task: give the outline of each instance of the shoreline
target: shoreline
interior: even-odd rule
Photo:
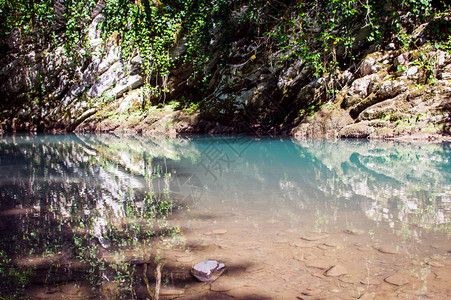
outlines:
[[[15,135],[50,135],[83,134],[107,134],[128,136],[132,135],[137,136],[159,138],[170,139],[174,139],[186,137],[202,136],[209,137],[226,137],[243,136],[261,138],[289,138],[300,141],[317,140],[355,141],[367,141],[396,142],[417,142],[440,143],[451,143],[451,136],[447,135],[441,135],[435,134],[431,135],[427,134],[417,134],[394,137],[378,138],[355,138],[331,137],[327,136],[321,137],[313,137],[297,136],[293,134],[273,134],[241,133],[228,133],[206,132],[145,132],[117,131],[68,131],[55,129],[53,130],[39,132],[37,131],[0,131],[0,137]]]

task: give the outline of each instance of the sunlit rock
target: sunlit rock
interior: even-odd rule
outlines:
[[[342,138],[366,138],[372,134],[375,130],[374,128],[362,123],[355,123],[357,124],[352,124],[345,127],[338,132],[338,136]]]
[[[372,68],[376,63],[376,59],[373,57],[378,54],[376,53],[372,55],[368,55],[363,61],[361,67],[361,74],[364,76],[372,73]]]
[[[393,62],[394,62],[394,66],[400,66],[404,65],[408,63],[408,53],[406,52],[396,57]]]
[[[214,260],[209,260],[196,264],[191,270],[191,274],[199,280],[206,283],[210,283],[214,281],[220,277],[225,270],[226,268],[225,264]]]

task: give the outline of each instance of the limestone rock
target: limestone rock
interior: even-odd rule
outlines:
[[[346,268],[342,265],[341,264],[337,264],[325,272],[324,275],[328,276],[329,277],[336,277],[348,274],[348,272]]]
[[[387,254],[395,254],[399,253],[398,248],[391,245],[381,245],[376,247],[375,248],[375,249],[382,253]]]
[[[375,278],[367,278],[364,280],[360,281],[361,284],[366,285],[377,285],[381,284],[381,281],[379,279]]]
[[[404,91],[408,88],[408,83],[401,80],[387,80],[382,83],[377,93],[379,99],[387,99],[395,97],[395,96]]]
[[[450,56],[450,54],[444,51],[440,50],[438,50],[436,56],[437,57],[436,61],[438,66],[444,66],[447,62]]]
[[[313,268],[325,270],[330,269],[333,264],[332,262],[325,260],[311,260],[313,261],[308,261],[306,262],[306,266],[310,268]]]
[[[451,78],[451,72],[443,72],[441,75],[441,79],[444,80],[450,80]]]
[[[212,233],[216,235],[223,235],[227,233],[227,230],[223,229],[215,229],[217,230],[213,230]]]
[[[362,235],[366,232],[364,230],[356,228],[351,228],[353,229],[346,229],[345,232],[346,233],[353,235]]]
[[[329,109],[326,106],[317,113],[315,117],[310,124],[306,123],[302,123],[292,130],[293,134],[298,137],[303,137],[316,138],[321,137],[332,138],[336,138],[339,131],[344,127],[354,122],[348,112],[343,109],[336,107]]]
[[[350,71],[346,70],[344,72],[340,74],[340,80],[343,85],[346,84],[351,81],[351,80],[353,76],[353,75]]]
[[[123,66],[122,62],[118,61],[109,67],[107,71],[100,76],[99,77],[97,82],[88,90],[87,95],[92,98],[99,97],[106,91],[113,87],[113,85],[117,83],[125,74],[124,66]]]
[[[372,73],[372,68],[376,63],[376,59],[372,56],[374,55],[368,55],[364,60],[361,67],[361,74],[364,76]]]
[[[419,69],[417,65],[414,65],[407,69],[406,74],[409,79],[417,79],[418,76],[417,76]]]
[[[433,267],[444,267],[444,264],[440,262],[436,261],[428,261],[427,264]]]
[[[386,278],[385,279],[386,282],[397,286],[401,286],[406,284],[410,282],[409,281],[407,275],[403,273],[397,273],[395,274],[390,276]]]
[[[400,66],[404,65],[408,63],[408,54],[407,52],[397,56],[394,60],[394,66]]]
[[[210,236],[215,235],[223,235],[227,233],[227,230],[223,229],[219,229],[215,230],[204,233],[204,235]]]
[[[226,268],[225,264],[214,260],[209,260],[196,264],[191,270],[191,274],[199,280],[206,283],[210,283],[214,281],[220,277],[225,270]]]
[[[357,123],[346,126],[338,132],[338,137],[343,138],[366,138],[370,136],[375,130],[374,128],[362,123]]]
[[[311,232],[313,233],[308,233],[302,236],[301,235],[301,239],[308,241],[316,241],[328,238],[329,236],[329,234],[325,233],[319,233]]]
[[[323,244],[318,244],[317,247],[318,249],[323,250],[329,250],[330,248]]]
[[[144,78],[140,75],[133,75],[124,78],[120,80],[116,83],[116,86],[108,93],[113,97],[118,98],[120,97],[126,92],[130,90],[135,89],[143,84],[144,80]]]
[[[298,241],[290,243],[291,246],[294,246],[298,248],[312,248],[318,245],[316,243],[301,241]]]
[[[111,66],[120,59],[120,47],[118,47],[112,46],[114,47],[110,47],[106,56],[102,58],[102,59],[97,69],[97,74],[100,75],[107,71],[110,67]]]
[[[353,82],[350,89],[348,93],[351,95],[353,95],[351,94],[357,95],[361,98],[363,98],[367,96],[368,94],[368,88],[370,84],[371,80],[370,77],[365,77],[357,79]]]

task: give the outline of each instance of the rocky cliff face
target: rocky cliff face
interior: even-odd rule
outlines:
[[[439,138],[450,134],[451,109],[451,84],[450,77],[451,57],[449,53],[440,50],[436,51],[431,50],[430,46],[426,45],[414,51],[391,50],[371,53],[361,62],[359,71],[353,74],[353,78],[338,94],[335,101],[325,105],[314,115],[303,120],[293,131],[294,135],[301,137],[320,137],[361,138],[380,139],[406,137],[423,139],[428,138]],[[434,65],[428,66],[423,65],[426,59]]]
[[[1,60],[0,89],[2,100],[1,127],[2,131],[44,131],[55,130],[177,134],[182,133],[226,133],[289,134],[297,137],[368,138],[382,139],[403,137],[424,138],[445,138],[451,134],[451,56],[448,50],[435,48],[424,38],[428,33],[428,24],[424,24],[413,30],[417,42],[414,51],[393,43],[386,45],[384,52],[364,42],[368,34],[363,30],[356,30],[354,49],[360,59],[352,64],[339,66],[334,74],[326,73],[316,74],[310,62],[303,56],[286,61],[293,49],[268,47],[264,42],[246,36],[247,24],[235,23],[237,35],[231,43],[226,64],[220,63],[219,54],[220,44],[213,37],[211,44],[218,49],[218,55],[212,55],[204,68],[209,74],[206,91],[199,93],[193,80],[193,65],[178,63],[165,78],[164,90],[155,98],[152,83],[159,78],[145,74],[142,57],[124,58],[119,36],[102,37],[100,26],[105,20],[102,10],[105,2],[99,1],[93,10],[84,45],[70,53],[62,45],[39,49],[12,34],[2,42],[8,50]],[[183,37],[169,54],[176,60],[187,52]],[[180,99],[190,98],[191,105],[181,104]],[[442,21],[448,24],[450,16],[442,15]],[[235,19],[246,9],[242,7],[235,14]]]
[[[86,42],[82,47],[73,49],[69,51],[61,44],[53,47],[33,49],[35,45],[22,40],[20,36],[12,34],[6,42],[9,49],[2,61],[0,91],[2,95],[3,122],[2,126],[4,130],[27,131],[59,130],[72,131],[84,120],[98,111],[107,103],[123,96],[125,92],[137,88],[143,84],[143,78],[140,68],[141,58],[137,57],[129,61],[121,60],[121,49],[113,37],[103,41],[99,26],[104,20],[104,16],[100,12],[103,6],[100,2],[93,12],[93,21],[89,24],[86,36]],[[5,114],[5,109],[13,109],[9,114]]]

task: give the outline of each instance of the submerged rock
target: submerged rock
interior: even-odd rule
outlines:
[[[375,278],[367,278],[359,282],[363,285],[377,285],[381,284],[381,281],[379,279]]]
[[[368,294],[364,294],[359,297],[360,300],[371,300],[375,299],[375,295],[367,293]]]
[[[227,232],[227,230],[223,229],[219,229],[215,230],[204,233],[204,235],[210,236],[213,235],[225,235]]]
[[[160,291],[159,295],[164,296],[171,296],[182,295],[185,293],[185,289],[183,288],[178,287],[174,286],[163,286]]]
[[[406,284],[410,282],[409,281],[406,274],[401,273],[397,273],[395,274],[390,276],[386,278],[385,279],[386,282],[397,286],[401,286]]]
[[[194,259],[194,257],[190,256],[185,256],[183,257],[177,258],[177,262],[184,263],[188,263],[193,261]]]
[[[319,233],[311,232],[313,233],[308,233],[302,236],[301,239],[309,241],[315,241],[328,238],[329,236],[329,234],[325,233]]]
[[[364,230],[355,228],[351,228],[353,229],[347,229],[346,228],[345,233],[353,235],[362,235],[366,232]]]
[[[346,268],[342,265],[341,264],[337,264],[325,272],[324,275],[328,276],[329,277],[337,277],[339,276],[348,274],[348,272]]]
[[[427,264],[433,267],[444,267],[444,264],[440,262],[436,261],[428,261]]]
[[[329,269],[332,265],[333,267],[333,263],[329,261],[319,260],[314,260],[306,262],[306,266],[309,268],[323,269],[324,270]]]
[[[223,272],[224,272],[226,267],[224,263],[220,263],[217,261],[213,260],[209,260],[197,264],[192,268],[191,272],[195,278],[196,277],[199,280],[203,282],[210,283],[214,281],[221,276]]]
[[[246,272],[254,273],[263,271],[265,269],[263,265],[259,265],[257,264],[246,268]]]
[[[395,254],[399,253],[398,248],[391,245],[382,245],[380,246],[375,247],[375,249],[382,253],[387,254]]]

